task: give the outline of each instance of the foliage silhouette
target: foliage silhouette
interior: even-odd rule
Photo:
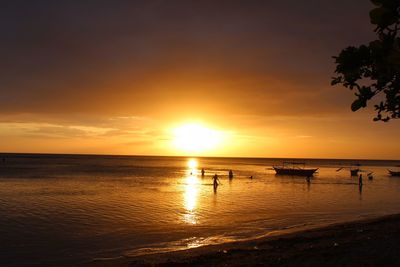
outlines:
[[[378,103],[374,106],[377,113],[373,121],[387,121],[400,118],[400,39],[398,35],[399,31],[400,15],[400,0],[370,0],[376,7],[369,12],[371,23],[376,26],[375,31],[377,35],[377,39],[367,44],[362,45],[358,47],[348,47],[342,50],[338,56],[334,57],[336,65],[335,73],[338,75],[332,78],[331,85],[341,84],[345,87],[355,91],[356,100],[352,103],[351,107],[352,111],[356,111],[367,106],[367,103],[373,98],[378,99]]]

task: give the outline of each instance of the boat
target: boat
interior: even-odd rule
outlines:
[[[350,172],[350,176],[358,176],[359,172],[363,172],[363,170],[362,170],[358,167],[362,165],[358,164],[355,164],[355,166],[345,167],[340,167],[340,168],[336,170],[336,172],[341,171],[343,169],[349,169]]]
[[[392,176],[400,176],[400,171],[396,171],[388,170],[389,174]]]
[[[398,170],[395,171],[388,169],[389,174],[392,176],[400,176],[400,168],[399,170],[400,166],[400,165],[396,165],[398,166],[395,166]]]
[[[313,176],[313,174],[319,169],[317,168],[305,168],[305,163],[301,162],[283,162],[282,166],[272,166],[272,167],[275,171],[277,175],[282,175],[301,176]]]

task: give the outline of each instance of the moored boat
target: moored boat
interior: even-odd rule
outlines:
[[[400,171],[396,171],[388,170],[389,174],[392,176],[400,176]]]
[[[305,168],[305,163],[299,162],[283,162],[283,166],[272,166],[272,167],[275,171],[277,175],[282,175],[301,176],[313,176],[313,174],[319,169],[317,168]]]
[[[393,168],[396,170],[392,170],[388,169],[389,174],[392,176],[400,176],[400,165],[397,165]]]
[[[350,176],[358,176],[359,172],[364,172],[364,170],[361,170],[360,167],[361,165],[358,163],[354,165],[349,167],[341,167],[335,171],[337,171],[337,172],[342,170],[345,169],[349,169],[350,173]]]

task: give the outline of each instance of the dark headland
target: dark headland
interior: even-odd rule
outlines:
[[[182,251],[161,254],[157,254],[135,257],[129,257],[106,261],[95,261],[88,264],[94,266],[217,266],[339,266],[400,266],[400,214],[371,219],[333,225],[321,228],[259,239],[247,242],[233,243],[204,247]]]

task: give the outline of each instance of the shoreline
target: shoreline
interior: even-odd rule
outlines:
[[[400,258],[398,254],[400,247],[400,214],[395,214],[378,217],[340,223],[288,233],[283,233],[276,235],[266,236],[248,241],[244,241],[205,246],[201,247],[170,252],[144,255],[131,257],[123,257],[107,260],[95,260],[82,265],[99,266],[297,266],[301,265],[310,266],[379,266],[400,266]]]

